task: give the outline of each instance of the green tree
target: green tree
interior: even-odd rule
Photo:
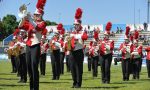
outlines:
[[[4,30],[2,21],[0,19],[0,42],[4,37],[5,30],[4,32]]]
[[[47,26],[57,25],[57,23],[55,22],[51,22],[48,20],[44,21],[46,22]]]
[[[13,33],[15,29],[18,25],[17,18],[13,15],[6,15],[2,20],[3,27],[3,31],[4,35],[3,33],[4,37],[3,35],[4,38],[8,36]]]

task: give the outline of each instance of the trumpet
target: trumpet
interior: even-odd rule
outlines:
[[[29,12],[27,10],[27,6],[24,4],[20,6],[18,16],[21,18],[23,18],[27,16]],[[28,5],[29,5],[29,4],[28,3]]]

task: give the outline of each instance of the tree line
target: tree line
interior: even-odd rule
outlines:
[[[13,15],[9,14],[5,16],[1,19],[0,20],[0,41],[12,34],[15,30],[16,26],[17,27],[19,23],[19,21],[17,21],[17,19],[15,15]],[[57,23],[56,22],[52,22],[48,20],[46,20],[47,27],[48,26],[53,25],[57,25]]]

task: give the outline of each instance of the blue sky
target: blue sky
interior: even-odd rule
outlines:
[[[134,0],[47,0],[46,7],[45,5],[45,10],[44,19],[46,19],[52,21],[61,22],[64,24],[69,25],[67,24],[72,24],[74,20],[75,9],[79,7],[83,9],[83,16],[82,20],[83,24],[104,24],[111,20],[112,23],[119,24],[124,24],[128,23],[133,24],[134,22]],[[17,13],[18,13],[18,9],[21,5],[25,3],[26,4],[31,3],[28,7],[28,12],[29,10],[32,14],[35,10],[37,0],[2,0],[4,1],[0,3],[0,18],[4,18],[2,17],[8,14],[13,14],[17,16],[18,20],[19,20]],[[140,23],[147,21],[147,0],[135,0],[135,23],[139,23],[139,9],[140,11]]]

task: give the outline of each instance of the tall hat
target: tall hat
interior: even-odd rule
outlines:
[[[98,36],[98,31],[94,30],[94,36],[93,36],[96,41],[99,37]]]
[[[76,10],[75,17],[74,24],[81,24],[82,23],[81,19],[82,17],[82,13],[83,13],[81,8],[79,8]]]
[[[47,0],[38,0],[37,4],[36,5],[36,9],[34,13],[34,14],[38,14],[43,15],[44,13],[44,8],[46,1]]]
[[[139,33],[136,29],[134,32],[134,43],[138,43]]]
[[[55,33],[62,35],[66,34],[65,33],[65,28],[64,30],[63,25],[64,24],[60,23],[57,25],[57,32]]]
[[[104,36],[105,35],[110,35],[110,31],[112,27],[112,23],[110,22],[108,22],[105,28]]]
[[[93,44],[93,41],[90,41],[89,47],[90,46],[94,45]]]
[[[128,26],[126,27],[125,38],[123,39],[129,39],[130,27]]]

